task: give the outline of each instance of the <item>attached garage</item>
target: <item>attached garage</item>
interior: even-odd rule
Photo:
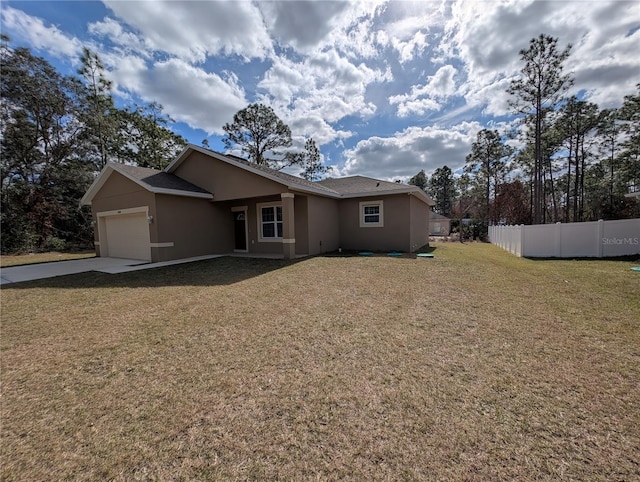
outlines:
[[[151,261],[150,233],[146,207],[142,208],[127,209],[114,213],[98,213],[100,236],[100,255],[109,257],[146,260]]]

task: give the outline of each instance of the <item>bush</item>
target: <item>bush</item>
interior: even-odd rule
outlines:
[[[42,247],[44,251],[62,251],[66,249],[66,244],[65,240],[59,238],[54,236],[47,236],[44,243]]]

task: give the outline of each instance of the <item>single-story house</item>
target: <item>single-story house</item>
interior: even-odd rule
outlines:
[[[289,259],[299,255],[311,255],[338,250],[393,250],[411,252],[428,243],[429,212],[433,202],[420,188],[359,176],[311,182],[301,178],[193,145],[189,146],[162,171],[114,163],[106,166],[82,198],[81,204],[91,205],[97,255],[147,260],[155,262],[212,254],[236,252],[255,254],[277,254]]]
[[[450,228],[451,219],[440,214],[432,211],[430,212],[429,229],[429,234],[432,236],[448,236],[450,233],[451,226]]]

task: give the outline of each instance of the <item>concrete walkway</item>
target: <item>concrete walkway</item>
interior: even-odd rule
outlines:
[[[48,278],[93,271],[113,274],[185,263],[219,257],[223,255],[209,255],[165,262],[151,263],[147,261],[104,257],[100,257],[63,261],[9,267],[0,269],[0,285]]]

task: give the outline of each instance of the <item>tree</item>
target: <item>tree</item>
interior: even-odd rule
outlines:
[[[570,43],[562,52],[557,49],[557,39],[547,35],[542,34],[537,38],[531,39],[528,49],[519,51],[521,59],[525,64],[521,71],[522,75],[511,82],[508,92],[512,97],[510,104],[516,112],[530,116],[533,120],[534,142],[533,191],[533,223],[541,223],[544,209],[543,184],[543,149],[542,142],[544,119],[549,110],[554,110],[561,96],[569,87],[573,81],[569,76],[563,74],[563,63],[568,58],[571,47]]]
[[[77,71],[82,81],[80,104],[79,121],[85,125],[79,140],[79,146],[84,146],[83,156],[94,163],[96,169],[101,170],[110,160],[114,161],[118,131],[116,110],[111,93],[112,83],[106,78],[104,65],[97,54],[84,47],[80,61],[82,66]]]
[[[428,179],[426,175],[424,170],[422,170],[412,177],[409,179],[408,184],[416,186],[423,190],[427,191],[426,190],[428,186]]]
[[[528,203],[528,197],[527,188],[519,179],[501,184],[497,187],[495,197],[493,201],[495,215],[498,222],[511,225],[522,224],[529,224],[531,221]]]
[[[251,104],[236,113],[231,124],[227,123],[222,127],[226,134],[223,141],[227,149],[239,147],[248,158],[252,162],[274,168],[282,168],[295,162],[298,158],[292,155],[287,156],[277,149],[290,147],[292,143],[290,129],[275,113],[271,107],[261,104]],[[268,153],[275,157],[280,156],[280,160],[264,157]]]
[[[456,183],[450,168],[446,165],[435,170],[428,183],[428,192],[435,202],[434,211],[445,216],[450,216],[452,212],[453,202],[456,196]]]
[[[467,155],[466,160],[465,172],[473,175],[482,187],[484,194],[482,210],[484,221],[488,223],[490,216],[490,201],[493,187],[493,197],[495,197],[495,193],[500,182],[505,176],[507,168],[506,158],[511,154],[511,150],[502,141],[498,131],[494,130],[483,129],[477,135],[477,140],[473,143],[471,153]]]
[[[134,109],[126,109],[119,112],[121,133],[120,148],[120,159],[143,167],[162,169],[167,166],[186,145],[186,140],[169,129],[169,124],[174,120],[162,112],[163,106],[153,101],[151,104],[142,106],[136,105]]]
[[[636,84],[637,94],[625,96],[622,107],[618,111],[618,120],[625,137],[621,145],[621,150],[618,157],[623,178],[630,188],[636,190],[640,190],[640,84]]]
[[[3,252],[37,249],[48,245],[63,246],[65,242],[81,242],[88,237],[89,229],[83,213],[78,207],[78,201],[91,182],[92,166],[77,156],[75,148],[82,126],[78,120],[77,84],[73,79],[61,75],[44,59],[34,56],[25,48],[12,49],[4,44],[0,50],[2,73],[0,81],[1,111],[1,130],[0,139],[2,151],[0,165],[2,243],[1,247]]]
[[[584,221],[584,209],[585,189],[584,184],[586,169],[589,161],[591,145],[588,138],[590,134],[595,134],[597,128],[600,121],[600,114],[597,105],[584,101],[579,101],[575,96],[570,98],[560,111],[560,115],[556,123],[556,129],[565,143],[567,155],[566,196],[565,223],[571,219],[575,222]],[[574,174],[572,186],[571,179],[571,170],[572,164]],[[569,217],[572,210],[572,219]],[[573,205],[571,210],[571,200]]]
[[[308,181],[316,181],[321,179],[331,168],[324,165],[321,160],[320,152],[315,142],[311,137],[305,141],[305,150],[301,153],[290,154],[298,157],[290,160],[292,164],[299,164],[303,169],[301,176]]]

